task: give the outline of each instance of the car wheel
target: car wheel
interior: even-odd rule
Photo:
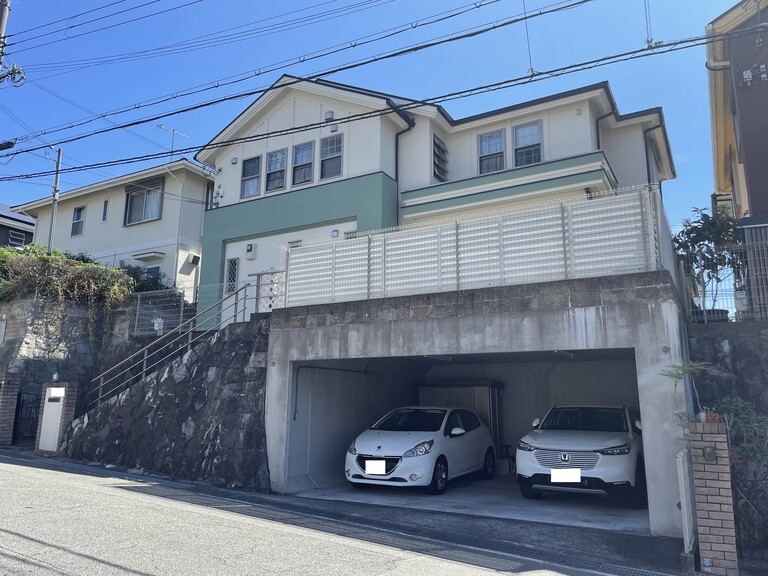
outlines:
[[[643,460],[640,455],[636,464],[634,488],[633,487],[629,496],[629,504],[632,508],[643,509],[647,507],[647,486]]]
[[[444,493],[447,485],[448,477],[448,469],[446,460],[441,456],[436,462],[434,467],[431,484],[428,487],[428,493],[438,495]]]
[[[496,461],[494,451],[489,447],[485,455],[481,476],[485,479],[490,479],[495,476],[496,468]]]
[[[519,484],[519,488],[522,496],[527,499],[540,499],[542,496],[542,492],[534,490],[529,486],[523,484]]]

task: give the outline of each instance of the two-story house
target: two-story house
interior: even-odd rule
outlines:
[[[145,268],[148,276],[160,279],[180,289],[191,289],[196,287],[201,254],[202,224],[206,194],[213,182],[207,172],[185,159],[176,161],[62,193],[56,207],[53,236],[49,239],[53,199],[48,197],[15,207],[15,210],[31,215],[37,219],[34,241],[45,245],[50,240],[53,247],[73,253],[86,253],[100,263],[113,267],[139,266]]]
[[[12,210],[9,205],[0,203],[0,246],[20,247],[33,242],[33,237],[35,229],[35,220],[25,215]]]
[[[242,283],[267,270],[283,268],[280,245],[296,246],[308,241],[513,207],[520,203],[590,195],[609,190],[663,181],[675,177],[661,108],[620,115],[608,84],[601,83],[455,120],[442,107],[327,81],[302,81],[286,75],[220,132],[196,158],[216,171],[212,207],[205,215],[204,259],[200,284]]]

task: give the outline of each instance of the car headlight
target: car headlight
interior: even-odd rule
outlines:
[[[355,440],[353,440],[348,449],[348,452],[353,455],[357,455],[356,447],[355,444]]]
[[[530,452],[531,452],[537,449],[536,447],[522,441],[519,441],[517,447],[519,449],[523,451]]]
[[[630,450],[630,444],[624,444],[622,445],[613,447],[600,450],[597,450],[597,452],[603,455],[624,455],[629,454]]]
[[[425,455],[430,453],[432,447],[434,443],[433,439],[425,442],[423,442],[417,445],[403,454],[403,457],[406,458]]]

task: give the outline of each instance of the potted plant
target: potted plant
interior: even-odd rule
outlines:
[[[693,319],[708,322],[728,320],[728,309],[717,308],[720,283],[728,279],[732,279],[735,288],[740,288],[744,269],[741,247],[744,235],[742,227],[732,216],[722,209],[716,211],[714,215],[707,214],[706,209],[693,208],[694,218],[684,220],[683,229],[673,237],[673,244],[682,262],[692,296],[698,300],[698,309],[694,309]]]

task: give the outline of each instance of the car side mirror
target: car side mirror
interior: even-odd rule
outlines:
[[[540,423],[540,419],[539,418],[535,418],[532,422],[532,427],[537,429]]]
[[[642,425],[640,420],[639,419],[635,421],[635,427],[639,430],[641,431],[642,429]]]
[[[466,433],[465,429],[458,427],[456,427],[451,430],[450,435],[452,437],[457,437],[462,436]]]

